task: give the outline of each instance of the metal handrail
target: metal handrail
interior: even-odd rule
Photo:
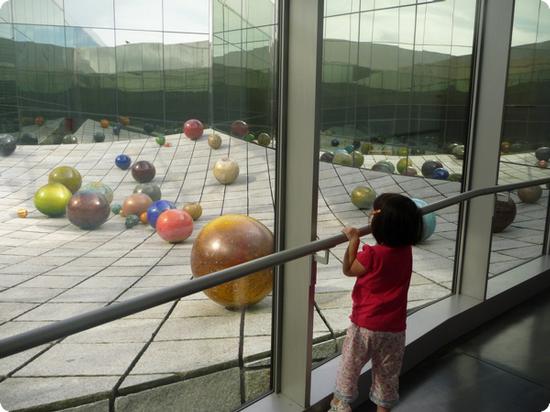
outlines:
[[[329,249],[347,241],[347,237],[343,233],[328,238],[317,240],[307,244],[275,253],[219,271],[152,292],[135,297],[122,302],[103,307],[0,340],[0,359],[32,348],[100,325],[204,290],[245,276],[255,272],[285,263],[289,261],[315,253],[319,251]],[[421,208],[422,214],[427,214],[464,201],[480,196],[532,186],[550,183],[550,177],[535,180],[471,190],[428,205]],[[359,235],[364,236],[371,233],[370,225],[359,228]]]

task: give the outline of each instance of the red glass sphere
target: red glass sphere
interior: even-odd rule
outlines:
[[[37,126],[42,126],[44,124],[45,120],[43,116],[37,116],[34,121]]]
[[[189,139],[194,140],[198,139],[199,138],[203,135],[204,127],[201,121],[200,121],[196,119],[190,119],[185,122],[183,127],[184,133]]]
[[[247,123],[242,120],[235,120],[231,125],[231,133],[236,136],[241,137],[242,137],[246,136],[249,132],[249,128],[247,124]]]
[[[161,213],[156,223],[156,230],[161,238],[171,243],[176,243],[181,242],[188,238],[192,234],[193,228],[193,220],[190,214],[184,210],[176,209],[169,209]]]

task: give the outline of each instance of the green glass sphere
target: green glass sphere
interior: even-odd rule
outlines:
[[[74,194],[81,186],[82,182],[82,178],[79,172],[75,168],[67,166],[61,166],[52,170],[52,171],[49,175],[48,183],[60,183],[64,185]]]
[[[34,196],[34,203],[36,208],[42,213],[50,217],[54,217],[63,216],[65,213],[67,205],[72,195],[71,191],[67,187],[60,183],[50,183],[38,189]]]
[[[357,186],[352,190],[351,195],[351,201],[357,208],[362,209],[369,209],[371,208],[376,197],[376,192],[372,189],[368,187],[364,186]]]

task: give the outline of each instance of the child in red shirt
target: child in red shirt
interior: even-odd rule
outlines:
[[[357,228],[347,227],[343,229],[349,241],[343,263],[343,273],[347,276],[357,277],[352,293],[353,304],[350,319],[352,323],[348,329],[342,350],[342,358],[330,411],[351,411],[350,403],[357,397],[357,383],[362,367],[372,359],[372,384],[369,397],[377,406],[377,412],[388,412],[399,400],[398,389],[398,379],[401,368],[405,344],[406,315],[407,295],[412,272],[412,246],[421,240],[423,226],[421,212],[413,201],[407,197],[393,193],[387,193],[379,196],[374,200],[371,225],[372,233],[377,242],[374,246],[365,245],[358,253],[359,237]]]

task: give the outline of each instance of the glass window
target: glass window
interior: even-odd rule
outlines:
[[[113,117],[117,114],[116,101],[116,68],[114,30],[83,28],[74,28],[66,27],[67,50],[72,56],[73,81],[71,89],[71,109],[74,118],[79,117],[78,125],[89,118],[99,121],[105,117]]]
[[[0,0],[0,23],[11,23],[12,21],[12,15],[11,0]]]
[[[550,85],[548,56],[547,36],[550,19],[550,10],[544,2],[532,0],[515,3],[513,32],[509,63],[499,167],[498,184],[504,184],[546,177],[550,177],[550,169],[546,169],[550,158],[550,152],[540,148],[549,146],[550,124],[547,117],[550,98],[548,92]],[[489,272],[490,279],[541,255],[543,251],[544,230],[546,223],[548,199],[548,188],[537,186],[501,194],[496,197],[493,225],[493,234]],[[487,288],[491,289],[492,282],[490,280]]]
[[[458,145],[463,150],[467,134],[473,22],[464,20],[464,16],[475,12],[475,0],[439,2],[412,6],[410,1],[377,1],[373,4],[361,3],[361,12],[332,16],[327,12],[325,23],[321,104],[321,120],[318,222],[317,231],[320,238],[338,233],[343,226],[365,226],[373,198],[382,193],[397,192],[430,204],[461,192],[462,152],[451,150]],[[409,309],[423,306],[450,294],[453,288],[454,265],[457,233],[458,207],[451,207],[426,217],[425,239],[414,248],[413,274],[409,294]],[[350,293],[354,280],[341,275],[341,264],[346,245],[331,249],[331,257],[328,266],[318,265],[316,301],[317,322],[314,327],[314,363],[338,352],[338,344],[349,322],[348,317],[351,307]],[[377,243],[371,235],[361,241],[371,244]]]
[[[118,29],[143,30],[162,30],[162,0],[115,0],[115,27]]]
[[[65,24],[69,26],[80,26],[102,28],[114,28],[114,19],[113,0],[64,0],[65,14]]]
[[[19,0],[12,2],[14,23],[31,24],[56,25],[63,25],[64,23],[63,0]]]
[[[156,124],[164,122],[163,62],[163,45],[161,32],[149,32],[116,30],[117,85],[118,89],[118,105],[119,113],[131,117],[133,125],[138,125],[139,119]]]
[[[187,32],[208,33],[210,21],[209,10],[209,1],[183,0],[164,0],[163,8],[164,14],[164,31]]]

